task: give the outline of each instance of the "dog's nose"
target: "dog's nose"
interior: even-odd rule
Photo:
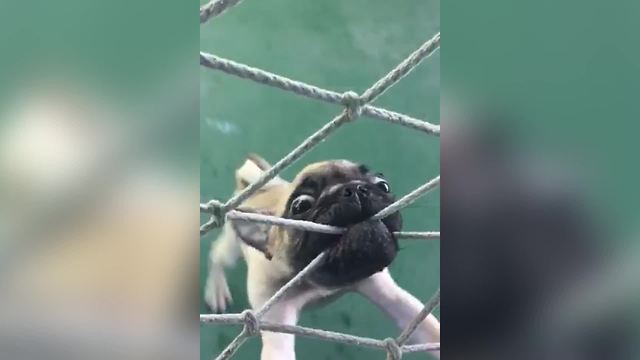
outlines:
[[[342,193],[343,197],[348,198],[352,197],[355,194],[354,187],[348,185],[343,188]]]
[[[343,197],[348,198],[349,198],[357,194],[359,196],[367,197],[369,194],[370,190],[368,185],[364,184],[348,184],[343,187],[342,193]]]
[[[361,184],[356,186],[356,189],[358,193],[359,194],[366,197],[369,193],[369,186],[365,184]]]

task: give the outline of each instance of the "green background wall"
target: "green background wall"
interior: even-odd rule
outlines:
[[[440,29],[440,2],[417,0],[397,2],[378,0],[339,1],[283,0],[262,1],[248,0],[200,28],[200,50],[340,92],[352,89],[361,93]],[[202,68],[200,74],[201,200],[226,199],[232,194],[233,172],[248,152],[257,152],[270,161],[275,162],[340,111],[340,107],[315,101]],[[365,163],[388,176],[395,194],[405,194],[439,173],[439,138],[371,118],[363,118],[343,127],[286,171],[283,177],[290,178],[307,163],[334,158],[346,158]],[[324,308],[308,310],[301,316],[301,325],[377,338],[382,338],[398,334],[393,325],[368,302],[356,295],[347,295]],[[375,104],[439,124],[440,54],[436,53],[396,86],[378,100]],[[397,282],[421,299],[426,300],[439,286],[439,245],[437,241],[406,241],[401,242],[401,251],[390,269]],[[298,359],[364,359],[371,356],[384,357],[381,352],[309,339],[297,338]],[[405,230],[439,230],[439,193],[435,191],[404,211]],[[222,327],[201,325],[201,359],[212,359],[239,331],[239,327]],[[239,312],[248,307],[246,295],[246,266],[241,260],[236,267],[228,271],[229,283],[234,300],[229,312]],[[219,232],[215,231],[201,239],[200,284],[204,287],[208,250]],[[252,338],[236,354],[236,359],[257,359],[261,341]],[[208,309],[201,298],[200,313]],[[424,358],[424,355],[409,355],[408,359]]]

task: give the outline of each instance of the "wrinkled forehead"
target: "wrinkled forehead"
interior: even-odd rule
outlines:
[[[309,165],[302,170],[294,180],[293,184],[296,190],[303,189],[307,189],[316,191],[320,191],[325,188],[334,184],[341,183],[365,177],[369,171],[366,166],[346,160],[332,160]]]

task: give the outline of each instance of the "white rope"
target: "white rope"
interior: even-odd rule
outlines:
[[[388,359],[400,359],[402,352],[431,351],[439,350],[439,343],[434,343],[404,346],[405,343],[418,326],[439,303],[440,299],[440,290],[427,302],[419,314],[413,319],[396,339],[388,338],[384,340],[380,340],[311,328],[260,321],[261,317],[292,288],[300,283],[308,274],[321,264],[325,253],[321,253],[299,273],[273,295],[255,314],[251,310],[246,310],[241,314],[220,314],[200,315],[200,322],[214,324],[245,324],[243,330],[221,353],[216,359],[221,360],[227,359],[232,356],[239,347],[251,336],[255,336],[261,331],[267,331],[285,333],[309,337],[319,338],[324,340],[347,344],[387,350],[389,354]]]
[[[440,33],[438,32],[434,37],[426,42],[419,48],[391,71],[363,93],[362,100],[365,104],[373,101],[410,72],[423,60],[435,52],[439,48],[440,42]]]
[[[216,212],[216,207],[221,207],[223,204],[217,200],[211,200],[205,204],[200,203],[200,211],[206,213],[212,214]],[[236,209],[239,211],[252,213],[267,214],[266,210],[243,206],[238,206]]]
[[[267,224],[303,230],[329,234],[341,234],[345,232],[345,229],[328,225],[318,224],[310,221],[296,220],[266,215],[234,211],[227,212],[226,217],[227,220],[245,221],[250,221]]]
[[[316,338],[328,341],[350,345],[354,345],[383,350],[385,349],[385,342],[381,340],[365,337],[324,330],[305,327],[274,323],[273,322],[261,321],[260,326],[261,331],[285,333],[312,338]],[[207,324],[230,325],[241,325],[245,323],[241,314],[200,314],[200,322]],[[403,352],[410,352],[439,350],[439,344],[435,343],[425,343],[427,344],[406,345],[402,347]]]
[[[362,109],[362,113],[371,117],[387,121],[401,125],[430,134],[438,136],[440,135],[440,126],[421,120],[416,119],[407,115],[368,105],[365,105]]]
[[[389,338],[384,340],[387,347],[387,360],[400,360],[403,352],[423,351],[430,351],[439,350],[440,343],[426,344],[418,344],[422,347],[411,347],[409,351],[403,346],[406,342],[415,331],[419,325],[440,303],[440,289],[438,289],[431,299],[429,299],[423,308],[409,324],[405,328],[396,339]]]
[[[225,216],[229,219],[235,220],[254,221],[268,224],[293,228],[309,231],[332,234],[339,234],[344,233],[345,229],[327,225],[319,224],[308,221],[286,219],[277,217],[258,214],[245,213],[236,211],[231,211]],[[424,195],[438,186],[441,178],[438,176],[388,206],[372,217],[372,219],[382,219],[394,213],[411,204]],[[222,205],[218,202],[210,202],[207,204],[201,204],[201,209],[214,215],[212,218],[216,216],[216,206],[220,211],[227,205]],[[439,233],[432,233],[428,234],[422,233],[407,233],[406,238],[432,238],[439,237]],[[213,222],[211,220],[201,227],[201,233],[213,227]]]
[[[290,79],[267,71],[242,64],[207,53],[200,52],[200,64],[208,68],[222,71],[228,74],[251,80],[258,83],[274,87],[313,99],[335,104],[340,104],[344,105],[344,94],[320,88],[303,82]],[[365,105],[361,108],[363,114],[371,117],[396,123],[431,134],[439,135],[440,131],[440,126],[436,125],[402,114],[369,105]]]
[[[274,165],[268,170],[255,182],[250,185],[227,201],[224,205],[223,209],[232,209],[247,199],[252,195],[260,188],[301,157],[314,146],[319,143],[340,126],[349,120],[346,110],[309,137],[297,147]]]
[[[403,345],[401,348],[404,353],[420,352],[431,351],[439,351],[440,349],[440,343],[427,343],[425,344]]]
[[[324,252],[320,254],[276,292],[271,298],[264,303],[260,309],[256,311],[254,316],[252,310],[246,310],[243,314],[243,321],[245,325],[242,332],[223,350],[216,360],[223,360],[227,359],[234,354],[237,349],[246,341],[248,337],[255,335],[259,332],[261,328],[260,319],[265,313],[269,311],[272,306],[283,297],[284,297],[289,290],[299,284],[306,276],[310,272],[320,265],[325,256]],[[210,315],[211,319],[216,315]],[[251,331],[249,325],[251,325]]]
[[[200,236],[204,236],[205,235],[211,230],[220,226],[219,222],[217,221],[218,217],[214,216],[211,216],[204,224],[200,226]]]
[[[229,211],[226,215],[226,220],[251,221],[290,228],[330,234],[341,234],[345,232],[344,228],[321,224],[308,221],[287,219],[261,213],[259,209],[254,209],[240,206],[237,210]],[[417,240],[440,239],[440,232],[435,231],[429,232],[393,232],[394,236],[399,239],[413,239]],[[205,213],[214,214],[213,205],[221,206],[220,202],[213,200],[206,204],[200,204],[200,210]]]
[[[208,68],[222,71],[228,74],[251,80],[266,85],[274,87],[314,99],[336,104],[341,104],[342,94],[327,90],[302,82],[294,80],[260,69],[252,67],[216,56],[216,55],[200,52],[200,64]]]
[[[229,8],[235,6],[243,0],[214,0],[200,7],[200,24],[204,23],[211,18],[221,14]]]
[[[431,231],[433,232],[394,232],[394,235],[399,239],[407,239],[422,240],[439,239],[440,237],[440,232],[436,231]]]
[[[234,221],[250,221],[283,227],[329,234],[343,234],[347,229],[328,225],[320,224],[309,221],[296,220],[251,212],[232,210],[226,214],[226,219]],[[408,239],[437,239],[441,236],[439,232],[393,232],[395,238]]]
[[[199,228],[201,236],[216,227],[221,226],[225,219],[233,221],[252,221],[273,225],[331,234],[342,234],[346,229],[307,221],[286,219],[262,213],[258,210],[238,206],[272,179],[343,124],[364,115],[388,121],[431,134],[439,135],[441,127],[409,116],[368,105],[410,72],[423,60],[435,52],[440,46],[440,33],[437,33],[386,75],[365,91],[361,97],[352,91],[341,94],[202,52],[200,54],[200,65],[311,98],[344,106],[344,110],[271,167],[260,178],[224,203],[214,200],[200,206],[200,212],[210,214],[210,219]],[[229,359],[249,337],[258,335],[262,331],[271,331],[317,338],[346,344],[370,347],[387,351],[387,359],[400,360],[403,353],[422,351],[436,351],[440,349],[440,343],[404,345],[416,328],[439,303],[440,297],[439,289],[418,314],[407,326],[396,339],[390,338],[379,340],[299,326],[261,322],[262,316],[291,289],[296,286],[323,261],[325,253],[321,253],[281,288],[257,311],[247,310],[240,314],[222,314],[200,315],[200,323],[223,324],[244,324],[243,330],[215,359],[222,360]],[[409,205],[439,185],[439,175],[371,217],[375,219],[382,219]],[[200,7],[201,24],[231,8],[242,0],[214,0]],[[394,232],[396,238],[413,239],[439,239],[441,233],[435,232]]]
[[[412,321],[407,326],[401,333],[395,341],[401,346],[405,344],[405,343],[414,332],[420,323],[439,305],[440,301],[440,289],[438,289],[431,299],[425,303],[424,307]]]
[[[319,266],[324,259],[326,253],[321,253],[313,260],[302,270],[275,293],[257,312],[257,316],[260,317],[265,313],[279,300],[292,288],[297,285],[303,280],[305,276]]]
[[[388,206],[372,217],[372,219],[382,219],[394,213],[411,204],[431,190],[432,190],[439,186],[440,180],[440,176],[436,177],[405,196]]]

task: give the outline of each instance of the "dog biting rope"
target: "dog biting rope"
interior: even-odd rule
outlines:
[[[402,114],[368,105],[410,72],[423,60],[439,49],[441,33],[437,33],[391,71],[360,95],[352,91],[342,94],[297,81],[210,54],[200,52],[200,64],[205,67],[314,99],[344,106],[344,110],[271,167],[256,181],[235,195],[225,203],[214,200],[200,205],[200,211],[210,215],[209,220],[200,227],[200,235],[204,236],[211,230],[220,226],[226,221],[251,221],[273,225],[331,234],[342,234],[346,229],[305,221],[286,219],[262,213],[257,209],[246,208],[240,205],[263,186],[342,125],[355,120],[363,115],[395,123],[436,136],[440,135],[440,126]],[[403,353],[423,351],[440,351],[440,343],[404,345],[417,327],[440,303],[440,290],[428,301],[418,315],[407,326],[398,337],[379,340],[317,329],[273,323],[261,320],[264,314],[292,288],[297,285],[322,262],[326,253],[321,253],[281,288],[258,310],[246,310],[239,314],[200,314],[200,323],[244,325],[241,333],[217,356],[215,360],[228,360],[249,337],[258,336],[261,331],[278,332],[383,350],[387,352],[387,360],[401,360]],[[441,184],[438,176],[388,206],[371,218],[382,219],[406,207]],[[227,9],[238,4],[242,0],[214,0],[200,7],[200,22],[204,24],[208,20],[223,13]],[[440,232],[395,232],[396,238],[413,239],[439,239]]]

